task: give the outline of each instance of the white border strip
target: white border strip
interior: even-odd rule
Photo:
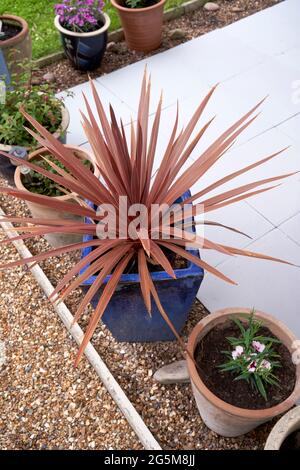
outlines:
[[[97,352],[90,342],[89,342],[85,350],[85,355],[101,380],[103,384],[138,437],[140,441],[146,450],[162,450],[160,446],[130,401]],[[73,318],[71,313],[64,303],[52,307],[56,312],[78,345],[80,345],[84,334],[77,322],[71,329]],[[54,288],[45,274],[38,264],[31,268],[32,273],[39,285],[45,293],[48,298],[53,291]],[[22,240],[17,240],[12,242],[21,256],[25,258],[31,257],[32,255],[25,245]],[[12,232],[10,231],[14,226],[8,222],[1,222],[1,225],[10,239],[18,235],[16,231]],[[0,207],[0,216],[6,215]],[[34,263],[28,263],[29,268]]]

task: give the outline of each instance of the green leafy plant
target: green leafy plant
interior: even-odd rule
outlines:
[[[155,1],[156,0],[151,1],[147,0],[125,0],[125,3],[126,7],[134,9],[140,8],[144,8],[152,5],[156,3],[158,3],[159,0]]]
[[[233,380],[245,380],[253,387],[267,400],[267,395],[265,387],[267,384],[279,386],[279,382],[273,370],[281,366],[279,359],[280,355],[275,352],[273,347],[274,343],[281,343],[278,339],[260,334],[260,331],[264,324],[256,319],[253,311],[249,316],[245,314],[243,316],[247,319],[247,323],[240,321],[237,317],[232,317],[232,321],[236,324],[240,331],[240,335],[238,338],[234,337],[226,337],[233,350],[229,351],[222,351],[228,358],[227,362],[218,366],[222,372],[230,372],[235,376]]]
[[[215,210],[274,188],[269,184],[288,177],[292,173],[265,178],[210,196],[209,192],[220,188],[229,181],[273,159],[285,149],[280,150],[246,167],[225,175],[207,187],[203,188],[181,203],[177,211],[172,212],[174,202],[195,184],[224,154],[230,148],[237,138],[256,118],[255,112],[262,102],[260,102],[234,123],[211,143],[192,163],[186,165],[192,152],[214,119],[195,129],[216,87],[212,88],[199,105],[185,128],[178,132],[178,108],[167,146],[158,169],[153,171],[162,109],[162,98],[160,98],[154,117],[153,124],[149,130],[150,83],[146,71],[142,84],[136,125],[132,122],[130,128],[130,137],[126,136],[122,120],[119,125],[112,106],[109,120],[92,81],[91,86],[95,104],[96,114],[85,96],[87,115],[82,114],[83,127],[94,154],[95,162],[101,175],[100,180],[77,159],[72,151],[58,141],[47,130],[24,110],[23,115],[38,132],[27,129],[31,135],[69,170],[68,174],[58,167],[56,174],[27,161],[27,167],[42,174],[81,198],[82,204],[73,204],[43,195],[30,193],[7,187],[0,187],[0,193],[56,209],[60,212],[73,214],[90,219],[85,222],[75,222],[64,219],[48,219],[7,216],[2,219],[22,224],[15,239],[26,239],[51,233],[75,233],[93,235],[91,240],[46,251],[30,258],[3,264],[0,268],[5,270],[31,262],[36,262],[89,246],[95,249],[73,267],[58,283],[51,296],[52,301],[61,302],[75,289],[95,273],[96,278],[81,302],[73,320],[78,320],[97,291],[103,287],[98,304],[91,317],[75,363],[78,363],[128,265],[135,259],[138,266],[141,292],[147,309],[150,315],[152,298],[161,314],[184,348],[183,343],[161,303],[149,270],[149,262],[157,263],[173,278],[177,278],[174,270],[163,250],[173,253],[231,284],[237,284],[217,269],[185,249],[187,244],[195,249],[216,250],[228,256],[237,255],[292,264],[283,260],[266,255],[214,242],[201,235],[192,235],[186,229],[178,231],[178,225],[201,213],[206,215]],[[132,204],[142,204],[150,215],[154,204],[163,206],[163,216],[170,214],[169,225],[165,225],[165,217],[159,217],[155,229],[156,237],[152,237],[152,230],[136,226],[130,231],[132,218],[120,205],[120,198],[126,198]],[[116,214],[115,236],[111,238],[97,238],[99,222],[103,225],[103,216],[96,209],[108,204]],[[241,233],[236,229],[205,218],[196,223]],[[10,243],[13,239],[3,239],[0,244]],[[183,204],[188,206],[188,210],[181,211]],[[124,227],[126,235],[121,237]],[[87,206],[86,200],[92,204]]]
[[[23,64],[23,71],[17,78],[13,75],[9,88],[6,89],[6,95],[4,103],[0,102],[0,143],[6,145],[15,145],[27,147],[32,149],[36,147],[36,140],[28,133],[24,127],[26,125],[32,128],[30,124],[23,115],[20,108],[23,106],[31,116],[32,116],[46,128],[49,132],[53,133],[58,130],[62,121],[62,115],[61,111],[62,101],[55,97],[55,91],[52,85],[47,83],[36,85],[32,85],[32,72],[29,64]]]
[[[22,176],[21,180],[23,184],[26,189],[33,193],[47,195],[45,196],[54,197],[62,196],[66,195],[66,191],[64,191],[62,187],[49,178],[42,175],[42,174],[32,170],[29,170],[29,172]],[[35,158],[31,159],[31,162],[37,166],[57,175],[58,173],[56,168],[59,168],[69,174],[69,170],[57,159],[50,155],[43,155],[44,159],[42,160]],[[90,167],[92,163],[88,160],[84,160],[83,163],[85,166]]]

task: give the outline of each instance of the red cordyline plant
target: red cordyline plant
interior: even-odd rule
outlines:
[[[127,141],[122,121],[119,126],[111,106],[109,121],[92,80],[91,86],[101,126],[96,122],[96,118],[85,96],[87,115],[82,114],[84,129],[95,156],[95,161],[103,177],[99,180],[76,157],[71,150],[66,148],[35,120],[24,111],[24,115],[39,133],[27,129],[29,133],[67,168],[68,172],[52,164],[58,174],[49,171],[26,161],[26,166],[49,178],[69,192],[76,193],[80,204],[57,201],[53,198],[16,189],[1,187],[0,191],[22,200],[34,202],[50,208],[88,218],[94,223],[79,222],[63,219],[48,219],[7,216],[1,220],[21,224],[16,230],[23,233],[11,239],[1,240],[2,244],[52,233],[76,233],[93,235],[95,239],[50,250],[31,257],[2,265],[4,269],[42,260],[89,246],[94,248],[89,255],[79,261],[58,283],[50,298],[56,302],[61,302],[86,279],[96,274],[96,279],[82,300],[74,317],[74,323],[78,320],[93,297],[103,284],[106,277],[112,274],[104,287],[98,304],[91,317],[76,359],[78,363],[102,316],[128,264],[134,260],[137,262],[141,291],[147,310],[151,313],[151,302],[152,298],[166,322],[183,345],[160,301],[149,271],[149,262],[159,264],[172,278],[176,277],[166,252],[172,252],[230,283],[236,283],[204,261],[185,250],[186,243],[196,248],[213,249],[229,255],[239,255],[283,262],[283,260],[217,243],[196,235],[193,240],[187,231],[182,231],[181,236],[176,238],[177,233],[174,223],[182,221],[184,217],[197,215],[199,207],[207,213],[269,190],[274,186],[260,187],[291,175],[287,174],[264,179],[240,186],[211,197],[207,194],[238,176],[263,164],[280,154],[284,149],[266,157],[244,168],[225,176],[187,199],[185,203],[193,203],[188,212],[175,214],[170,223],[171,236],[167,239],[163,237],[166,229],[161,220],[157,229],[162,237],[154,239],[144,230],[136,231],[136,237],[119,238],[118,233],[114,239],[97,239],[97,223],[103,218],[85,201],[91,201],[96,208],[103,204],[111,204],[119,217],[119,196],[126,196],[130,204],[141,203],[149,207],[154,203],[171,205],[200,179],[224,154],[232,145],[236,139],[256,118],[255,112],[262,102],[256,105],[216,139],[186,170],[182,168],[212,120],[208,122],[190,139],[195,128],[215,88],[210,91],[200,104],[186,127],[178,133],[178,110],[168,144],[157,172],[153,170],[162,106],[162,97],[159,101],[152,127],[148,132],[150,81],[145,70],[142,85],[136,126],[131,122],[130,145]],[[229,230],[238,230],[207,220],[202,220],[203,225],[216,225]],[[122,223],[130,224],[130,216],[122,214]]]

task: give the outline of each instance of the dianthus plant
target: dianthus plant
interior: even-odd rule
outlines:
[[[222,371],[232,372],[235,377],[233,380],[246,380],[252,386],[258,390],[263,397],[267,400],[267,395],[265,387],[267,384],[279,386],[279,380],[273,372],[275,368],[282,367],[278,359],[281,356],[274,351],[273,343],[279,343],[281,342],[273,337],[267,337],[259,334],[262,327],[262,323],[256,319],[252,311],[246,324],[236,318],[231,318],[238,327],[241,333],[240,338],[232,337],[226,338],[233,349],[230,351],[221,351],[230,359],[225,363],[219,366]]]
[[[99,28],[98,24],[102,17],[102,11],[104,4],[103,0],[64,0],[60,3],[55,5],[55,13],[59,16],[59,20],[62,26],[74,32],[90,32]]]

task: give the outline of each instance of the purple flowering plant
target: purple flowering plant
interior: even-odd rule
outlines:
[[[102,20],[102,12],[104,5],[103,0],[63,0],[62,2],[55,5],[55,12],[59,17],[60,24],[65,28],[71,31],[78,32],[91,32],[99,29],[99,24]]]
[[[274,373],[274,369],[281,367],[280,361],[277,359],[281,356],[274,351],[274,343],[282,343],[274,337],[267,337],[259,334],[262,327],[262,323],[254,318],[254,310],[250,315],[244,314],[240,316],[245,316],[248,320],[248,324],[243,323],[237,318],[231,318],[239,329],[241,334],[239,338],[231,337],[226,337],[232,349],[229,351],[221,351],[227,356],[228,361],[222,365],[218,366],[222,372],[229,371],[235,376],[233,380],[245,380],[253,387],[267,400],[266,386],[267,384],[279,386],[279,381]]]

